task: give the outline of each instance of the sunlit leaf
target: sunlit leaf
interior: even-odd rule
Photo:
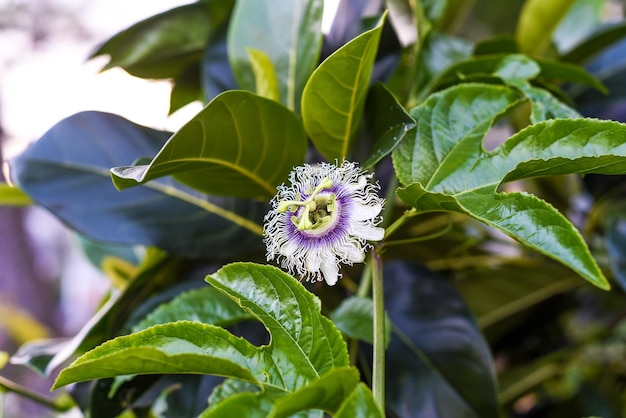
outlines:
[[[237,2],[229,28],[228,39],[228,56],[236,79],[240,88],[256,92],[254,72],[247,52],[251,48],[263,52],[273,64],[279,85],[281,103],[296,112],[300,102],[300,98],[305,84],[318,62],[322,43],[321,25],[323,0],[242,0]]]
[[[245,91],[228,91],[218,96],[170,138],[160,151],[148,165],[118,166],[111,170],[114,184],[120,189],[134,186],[163,176],[172,175],[179,181],[204,192],[219,195],[264,198],[272,197],[276,191],[276,186],[283,182],[293,167],[303,161],[306,148],[306,139],[301,123],[296,115],[280,104]]]
[[[207,278],[208,282],[222,291],[253,316],[264,324],[272,338],[269,344],[258,347],[220,327],[199,322],[181,321],[154,326],[136,333],[111,340],[82,356],[61,372],[55,383],[55,388],[75,382],[131,374],[205,373],[240,379],[278,390],[293,392],[317,379],[333,369],[348,366],[348,357],[345,342],[330,320],[320,314],[320,300],[310,293],[294,278],[273,267],[244,263],[227,265]]]
[[[526,0],[520,14],[516,31],[516,39],[522,52],[530,54],[541,55],[549,48],[552,38],[553,33],[561,20],[566,14],[570,6],[573,4],[574,0],[553,0],[548,2],[543,0]]]
[[[276,101],[280,101],[280,94],[278,85],[278,81],[274,67],[268,56],[262,51],[250,48],[248,51],[250,59],[250,63],[253,69],[255,81],[255,90],[257,95]]]
[[[336,418],[382,418],[383,415],[375,401],[371,391],[365,384],[360,383],[341,406],[341,407],[334,416]]]
[[[406,139],[394,152],[394,162],[399,179],[406,187],[398,191],[398,197],[421,212],[434,211],[454,211],[467,214],[489,225],[497,228],[532,248],[568,266],[595,285],[605,289],[609,286],[578,231],[564,216],[543,200],[525,193],[497,193],[498,186],[504,182],[534,177],[575,173],[617,174],[626,172],[626,126],[615,122],[584,119],[554,119],[532,125],[514,135],[493,151],[486,151],[482,145],[483,138],[496,118],[517,102],[516,95],[508,88],[490,85],[474,85],[468,84],[455,87],[433,96],[423,105],[411,111],[419,126],[415,136]]]
[[[238,306],[229,298],[219,291],[212,287],[201,287],[203,288],[194,289],[181,293],[172,300],[165,304],[160,305],[140,322],[133,327],[133,333],[154,325],[177,321],[182,319],[216,325],[224,327],[252,317]]]
[[[384,20],[383,16],[376,27],[356,37],[329,56],[314,72],[305,87],[302,98],[302,116],[305,128],[313,143],[321,154],[330,161],[337,159],[340,161],[348,157],[353,136],[358,128],[365,102]]]

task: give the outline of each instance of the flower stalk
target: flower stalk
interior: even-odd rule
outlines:
[[[382,269],[382,261],[376,249],[371,254],[372,265],[371,270],[373,297],[374,312],[373,323],[374,330],[373,337],[373,359],[372,382],[372,390],[374,398],[381,411],[385,411],[385,319],[384,296],[384,287]]]

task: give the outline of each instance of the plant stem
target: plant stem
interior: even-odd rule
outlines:
[[[417,209],[412,208],[406,211],[405,211],[403,215],[398,218],[393,224],[386,228],[384,240],[390,236],[405,223],[412,217],[417,215]]]
[[[0,392],[11,392],[33,401],[48,408],[58,412],[65,412],[71,409],[74,406],[69,402],[58,401],[41,395],[30,390],[30,389],[12,381],[0,376]]]
[[[372,273],[374,314],[373,323],[373,359],[372,382],[372,390],[374,398],[381,411],[385,412],[385,321],[384,298],[384,291],[382,269],[382,261],[376,249],[372,250],[372,265],[371,269]]]

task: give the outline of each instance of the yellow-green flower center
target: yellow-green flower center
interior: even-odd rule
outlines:
[[[295,207],[302,207],[298,214],[291,217],[291,221],[300,231],[311,230],[318,230],[328,225],[333,220],[333,213],[336,209],[336,197],[334,193],[325,193],[321,194],[323,191],[332,187],[334,183],[326,176],[315,189],[311,191],[306,191],[309,195],[305,201],[279,201],[277,210],[282,213],[288,210],[295,211]]]

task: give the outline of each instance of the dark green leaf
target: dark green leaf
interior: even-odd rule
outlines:
[[[373,146],[368,158],[363,164],[363,169],[368,169],[372,167],[395,148],[405,136],[407,132],[415,126],[415,122],[412,117],[408,114],[393,95],[383,84],[378,83],[371,87],[367,100],[366,107],[367,122],[372,125],[372,130],[376,141]]]
[[[264,205],[238,199],[209,197],[191,190],[167,178],[135,190],[119,193],[111,183],[109,167],[128,165],[139,157],[155,155],[170,134],[141,126],[115,115],[97,112],[83,112],[62,120],[23,153],[9,162],[13,182],[38,203],[48,209],[73,229],[95,240],[125,244],[153,245],[189,257],[225,257],[260,246],[260,238],[235,223],[262,219],[265,210]]]
[[[491,353],[462,298],[445,279],[415,264],[393,262],[384,265],[385,305],[394,326],[392,341],[387,352],[387,405],[401,416],[444,418],[453,417],[482,418],[495,418],[499,416],[498,411],[496,382]]]
[[[264,52],[273,64],[279,85],[281,102],[291,110],[297,111],[304,86],[318,62],[322,43],[321,25],[323,2],[319,0],[296,1],[292,0],[243,0],[237,2],[229,29],[228,40],[228,54],[233,71],[240,88],[255,91],[255,80],[248,53],[250,48]]]
[[[530,117],[531,123],[535,123],[554,118],[569,118],[571,119],[581,117],[581,115],[575,110],[559,100],[548,91],[541,88],[534,87],[527,82],[522,80],[508,80],[508,84],[517,88],[529,99],[531,106],[531,115]]]
[[[228,91],[218,96],[170,138],[149,165],[119,166],[111,170],[114,184],[120,189],[134,186],[162,176],[174,175],[176,179],[194,188],[210,194],[269,198],[275,194],[277,185],[283,182],[293,167],[303,162],[306,149],[306,138],[300,122],[296,115],[280,104],[245,91]]]
[[[488,152],[482,146],[482,139],[496,118],[517,100],[510,89],[496,86],[468,84],[449,89],[431,97],[427,103],[412,112],[418,124],[417,135],[405,140],[394,152],[394,162],[399,179],[408,186],[398,191],[398,196],[419,211],[455,211],[467,214],[489,225],[494,226],[523,243],[563,263],[597,286],[607,289],[608,284],[579,233],[567,219],[547,203],[531,195],[520,193],[495,193],[502,182],[540,176],[582,173],[618,174],[626,172],[626,126],[615,122],[584,119],[555,119],[533,125],[519,132],[493,151]]]
[[[216,325],[224,327],[251,318],[251,317],[229,298],[219,291],[212,287],[202,287],[204,288],[193,289],[180,294],[168,303],[160,305],[140,322],[133,327],[133,333],[157,324],[162,324],[179,320],[187,320]]]
[[[92,56],[109,55],[111,59],[104,69],[120,66],[135,76],[146,78],[173,78],[177,76],[192,63],[199,63],[205,46],[210,38],[229,17],[234,0],[210,0],[198,2],[173,9],[140,22],[117,34],[104,43]]]
[[[520,48],[521,52],[533,55],[542,55],[547,51],[551,43],[552,36],[559,23],[575,0],[554,0],[547,2],[543,0],[527,0],[524,5],[520,14],[516,31],[516,39]]]
[[[364,384],[360,383],[341,406],[341,407],[334,416],[334,418],[382,418],[383,416],[379,408],[376,404],[370,389]]]
[[[129,374],[148,374],[191,373],[212,374],[241,379],[276,390],[293,392],[316,380],[324,373],[348,365],[347,349],[340,333],[329,320],[320,314],[320,300],[310,293],[294,278],[273,267],[244,263],[227,265],[206,280],[229,296],[238,304],[264,324],[271,335],[271,343],[258,347],[218,326],[196,322],[182,321],[155,326],[133,334],[113,339],[85,354],[61,372],[55,383],[55,388],[75,382]]]
[[[362,297],[355,296],[346,299],[329,315],[339,330],[347,336],[365,341],[371,344],[373,343],[373,303],[371,299]],[[391,324],[386,316],[386,321],[385,330],[386,334],[385,339],[387,345],[391,334]]]
[[[349,156],[352,138],[358,128],[365,102],[384,21],[384,15],[375,28],[365,32],[344,45],[325,60],[315,71],[305,86],[302,98],[302,116],[305,128],[313,143],[321,154],[330,161],[337,159],[341,161]]]
[[[203,98],[200,79],[200,64],[196,62],[193,63],[174,78],[170,98],[169,114],[171,114],[188,104],[192,102]]]
[[[201,82],[204,94],[204,101],[208,102],[226,90],[233,90],[238,88],[228,60],[227,41],[226,39],[227,35],[228,25],[223,25],[220,31],[212,37],[204,51],[201,63]]]

